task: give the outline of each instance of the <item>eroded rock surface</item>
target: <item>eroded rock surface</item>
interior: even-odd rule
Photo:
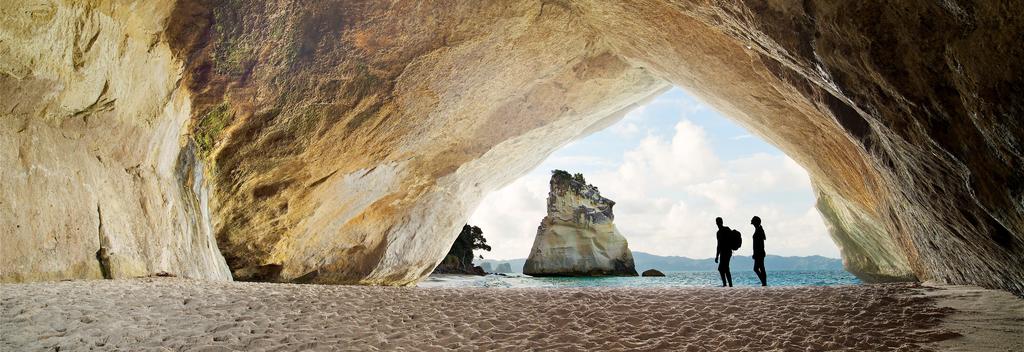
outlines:
[[[614,224],[613,206],[615,202],[601,196],[597,188],[586,183],[579,173],[576,178],[564,171],[556,170],[552,174],[547,202],[547,214],[541,221],[530,253],[523,267],[523,274],[534,276],[637,276],[632,255],[625,237],[621,235]]]
[[[186,138],[191,114],[189,92],[179,85],[182,67],[161,35],[175,5],[170,2],[65,2],[5,0],[0,2],[0,101],[0,282],[148,276],[167,271],[182,277],[231,280],[231,275],[212,235],[204,163],[196,158]]]
[[[810,172],[822,211],[851,271],[868,280],[934,280],[1024,291],[1024,145],[1022,68],[1024,15],[1010,2],[848,1],[761,2],[692,0],[468,2],[239,1],[73,2],[0,0],[0,95],[0,174],[2,281],[137,275],[162,271],[188,276],[228,279],[208,231],[210,227],[233,275],[239,279],[338,283],[405,284],[416,282],[435,267],[479,198],[532,168],[560,145],[605,127],[638,103],[672,85],[681,86],[786,152]]]

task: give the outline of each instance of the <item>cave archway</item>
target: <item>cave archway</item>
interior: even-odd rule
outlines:
[[[1007,257],[1007,247],[985,241],[958,241],[964,233],[1000,233],[989,212],[964,212],[960,199],[973,191],[946,187],[968,184],[938,170],[960,163],[941,155],[931,157],[913,141],[929,134],[906,129],[897,121],[931,113],[916,108],[906,113],[896,97],[930,96],[913,91],[919,86],[894,86],[898,74],[923,70],[921,66],[889,73],[886,57],[861,58],[844,55],[850,51],[871,53],[871,41],[850,41],[844,30],[874,33],[871,21],[860,22],[851,12],[883,11],[871,6],[749,9],[741,5],[687,8],[665,3],[607,5],[541,2],[507,15],[504,9],[484,9],[469,15],[456,10],[444,15],[417,13],[421,9],[370,9],[366,11],[410,11],[401,15],[472,20],[472,29],[448,28],[439,20],[435,31],[414,30],[419,41],[386,35],[413,30],[411,26],[369,23],[358,31],[330,26],[341,11],[315,8],[298,15],[302,45],[296,59],[303,72],[318,71],[317,59],[352,47],[356,52],[331,61],[351,68],[338,88],[322,81],[311,84],[331,103],[339,96],[356,100],[341,112],[346,127],[337,136],[357,136],[384,127],[405,129],[413,138],[403,145],[385,145],[384,160],[366,160],[362,178],[340,189],[380,190],[376,200],[353,215],[335,211],[320,217],[316,211],[304,221],[344,250],[329,262],[285,266],[284,279],[318,271],[329,282],[331,273],[369,283],[403,283],[423,275],[444,250],[421,234],[451,233],[464,211],[440,217],[437,207],[468,209],[479,195],[532,164],[561,142],[606,126],[634,104],[671,84],[682,86],[781,148],[812,174],[822,205],[852,271],[881,279],[936,276],[955,281],[965,265],[978,272],[989,272],[1002,285],[1014,275],[997,266],[985,267],[983,256]],[[900,30],[892,41],[909,47],[929,29],[916,21],[896,17],[885,23]],[[218,239],[226,253],[234,253],[234,223],[218,229]],[[291,239],[295,244],[273,248],[313,247],[297,252],[323,251],[322,244],[307,235]],[[954,259],[965,247],[978,252],[965,263]],[[423,116],[425,126],[386,122]],[[394,57],[376,56],[383,48],[407,48]],[[324,48],[324,34],[342,38],[342,44]],[[333,230],[330,221],[369,218],[373,221],[348,222]],[[386,64],[388,58],[407,63],[400,72]],[[939,141],[946,152],[964,141]],[[954,242],[935,245],[928,237],[945,237]],[[923,7],[931,15],[951,17],[938,9]],[[233,139],[229,135],[219,155],[226,155]],[[328,188],[339,181],[329,179],[318,187]],[[877,87],[900,94],[874,94]],[[362,194],[343,198],[373,198]],[[392,214],[409,217],[392,221]],[[334,205],[324,201],[317,210]],[[233,214],[231,206],[218,211]],[[944,105],[932,103],[938,112]]]
[[[689,258],[711,258],[715,252],[714,218],[720,216],[746,236],[751,235],[750,217],[756,215],[763,219],[770,238],[769,253],[778,256],[820,256],[839,258],[840,254],[815,206],[816,200],[807,172],[779,150],[724,117],[683,90],[674,87],[626,114],[624,118],[606,128],[562,146],[527,174],[486,195],[467,222],[482,229],[491,250],[476,252],[493,265],[511,262],[512,272],[521,272],[523,263],[538,235],[538,223],[550,213],[548,202],[552,169],[582,174],[587,182],[599,188],[601,196],[614,201],[614,225],[627,240],[630,251],[646,259],[636,261],[637,273],[646,269],[681,270],[661,267],[641,267],[651,256],[681,256]],[[750,256],[752,246],[749,240],[737,255]]]
[[[637,103],[672,85],[683,87],[787,153],[811,174],[824,213],[851,271],[873,279],[930,279],[1024,291],[1024,196],[1020,82],[1022,49],[1015,38],[1024,19],[999,4],[904,3],[898,11],[885,2],[766,4],[651,1],[619,2],[527,1],[508,4],[468,2],[434,6],[402,3],[356,4],[340,1],[295,4],[182,1],[146,5],[145,12],[115,4],[95,12],[76,4],[24,9],[11,25],[12,51],[4,56],[2,86],[18,103],[5,105],[3,146],[20,154],[4,157],[4,199],[48,199],[25,207],[4,204],[3,219],[13,231],[3,250],[4,281],[134,275],[165,271],[196,277],[223,278],[223,266],[209,242],[211,232],[235,278],[334,283],[410,284],[430,272],[478,199],[528,169],[560,144],[611,124]],[[54,207],[62,217],[32,215],[44,206]],[[37,234],[54,232],[67,238],[41,241]]]

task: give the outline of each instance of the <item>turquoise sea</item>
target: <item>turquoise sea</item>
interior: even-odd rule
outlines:
[[[506,288],[559,288],[582,287],[629,287],[633,288],[680,287],[713,287],[722,285],[718,271],[681,271],[679,272],[665,272],[665,277],[535,277],[516,274],[476,276],[466,275],[432,275],[417,286],[424,287],[483,287]],[[856,285],[862,282],[848,272],[840,270],[829,270],[827,271],[786,271],[768,272],[768,286],[819,286]],[[733,286],[742,287],[761,286],[753,271],[741,271],[733,270]]]

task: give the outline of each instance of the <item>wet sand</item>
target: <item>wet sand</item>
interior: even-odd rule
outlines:
[[[1020,333],[1021,300],[1011,296],[1002,306],[1003,316],[988,315],[981,306],[977,312],[958,311],[957,300],[978,301],[969,295],[998,295],[1004,292],[983,290],[971,291],[906,284],[783,288],[548,289],[414,288],[209,282],[172,278],[131,279],[0,285],[0,351],[57,350],[178,350],[201,351],[253,350],[511,350],[668,350],[691,351],[720,350],[889,350],[912,351],[950,348],[972,342],[971,336],[1000,337],[1008,343],[991,347],[1021,350]],[[963,316],[968,316],[973,327],[964,324]]]

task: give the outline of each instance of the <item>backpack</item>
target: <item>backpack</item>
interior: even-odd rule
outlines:
[[[738,230],[732,229],[731,232],[731,249],[733,250],[737,250],[741,247],[742,243],[742,238],[741,234]]]

